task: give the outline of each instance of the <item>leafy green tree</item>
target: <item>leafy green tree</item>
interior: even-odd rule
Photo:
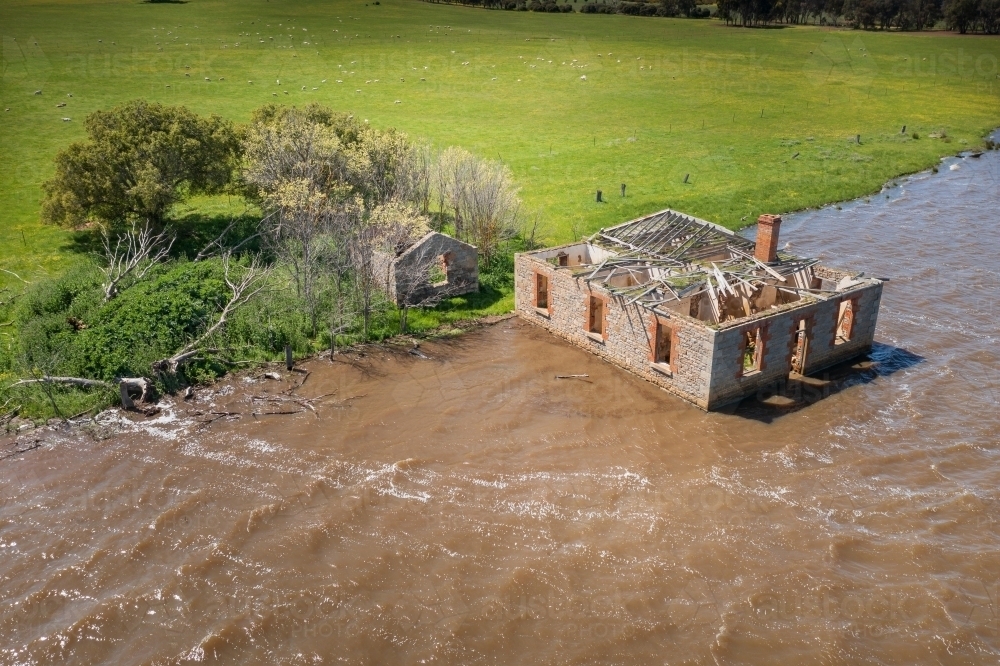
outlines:
[[[114,229],[125,228],[129,222],[137,220],[161,227],[169,207],[191,193],[218,193],[230,183],[239,149],[239,142],[231,123],[217,116],[202,118],[183,107],[173,107],[137,100],[107,111],[95,111],[85,121],[88,140],[72,144],[55,158],[55,176],[44,184],[43,219],[51,223],[74,226],[94,220]]]
[[[979,3],[975,0],[950,0],[945,3],[944,10],[945,18],[949,27],[956,29],[962,34],[966,34],[970,27],[973,27],[979,12]]]
[[[979,18],[981,29],[988,34],[997,34],[1000,30],[1000,0],[980,0],[979,5]]]

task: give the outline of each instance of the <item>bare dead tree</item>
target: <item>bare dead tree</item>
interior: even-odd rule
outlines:
[[[143,377],[127,377],[117,378],[114,383],[85,378],[52,376],[36,376],[31,379],[23,379],[11,384],[8,388],[24,385],[40,384],[44,386],[53,384],[70,385],[85,388],[97,388],[112,389],[117,385],[121,391],[123,406],[133,409],[134,405],[130,399],[126,399],[131,391],[139,393],[141,401],[146,401],[152,394],[153,384],[151,380]],[[53,407],[58,411],[52,398],[51,394],[48,394],[53,403]]]
[[[51,376],[37,376],[31,379],[23,379],[16,382],[9,387],[24,385],[50,383],[71,385],[88,388],[111,388],[112,385],[105,381],[82,378]]]
[[[0,269],[0,272],[4,272],[13,276],[20,281],[25,284],[30,284],[30,282],[24,279],[19,275],[15,272],[10,270],[4,269]]]
[[[537,249],[540,245],[539,236],[546,231],[543,219],[543,214],[540,209],[532,214],[522,217],[521,221],[519,234],[524,241],[527,250],[532,250]]]
[[[475,157],[467,151],[461,148],[452,146],[446,149],[439,155],[434,170],[434,180],[437,192],[439,210],[443,215],[446,209],[450,211],[454,217],[455,236],[463,240],[465,236],[462,203]]]
[[[463,190],[460,204],[464,224],[468,226],[467,234],[471,242],[476,245],[485,261],[489,263],[502,242],[516,234],[520,202],[512,175],[505,164],[476,159],[468,167],[467,182]]]
[[[231,293],[228,301],[220,312],[214,323],[210,326],[197,338],[189,343],[171,357],[154,362],[152,366],[154,373],[164,373],[175,374],[182,365],[192,360],[202,353],[211,353],[217,350],[203,348],[206,342],[227,323],[229,317],[235,310],[261,292],[266,287],[266,279],[270,273],[270,268],[261,262],[258,257],[254,257],[248,266],[239,268],[240,275],[235,277],[230,255],[223,255],[224,279]]]
[[[119,293],[124,282],[127,278],[134,282],[141,280],[152,267],[167,257],[176,238],[165,231],[156,234],[148,223],[140,229],[133,223],[130,230],[124,234],[118,235],[113,243],[106,231],[102,234],[102,242],[107,266],[101,269],[105,277],[103,287],[105,301],[110,301]]]
[[[224,252],[233,254],[252,241],[274,231],[270,224],[277,212],[277,210],[265,216],[257,223],[256,232],[248,236],[233,246],[226,246],[225,238],[240,220],[234,217],[227,226],[216,238],[211,241],[198,253],[193,261],[198,262]]]

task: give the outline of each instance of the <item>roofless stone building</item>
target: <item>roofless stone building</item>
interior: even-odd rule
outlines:
[[[394,253],[376,252],[373,258],[378,274],[384,276],[386,291],[392,301],[401,307],[432,303],[437,299],[478,291],[478,252],[476,247],[442,233],[432,231],[410,244],[400,248]]]
[[[796,257],[777,250],[781,217],[763,214],[759,219],[756,244],[717,225],[669,209],[601,231],[585,241],[516,255],[515,264],[515,305],[518,315],[601,357],[709,411],[751,395],[794,374],[808,375],[871,350],[884,281],[819,265],[818,260]]]

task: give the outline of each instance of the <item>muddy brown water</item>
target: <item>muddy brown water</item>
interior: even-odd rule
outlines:
[[[88,429],[29,432],[6,444],[0,466],[0,662],[8,664],[89,663],[604,663],[995,663],[1000,655],[999,337],[1000,242],[996,233],[1000,153],[943,162],[941,173],[917,175],[866,201],[787,217],[781,236],[798,253],[888,278],[873,357],[832,377],[821,389],[792,396],[799,409],[773,409],[772,397],[801,389],[780,386],[725,413],[707,414],[516,319],[422,346],[426,359],[392,348],[304,364],[310,373],[295,396],[317,397],[313,411],[282,393],[304,379],[299,373],[279,381],[236,377],[146,420],[105,413]],[[588,374],[586,379],[555,379],[556,374]]]

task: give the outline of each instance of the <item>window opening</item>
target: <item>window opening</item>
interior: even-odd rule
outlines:
[[[853,332],[854,320],[854,300],[846,300],[841,303],[840,308],[837,326],[835,344],[839,345],[850,341]]]
[[[673,330],[661,322],[657,322],[657,334],[655,344],[654,362],[663,365],[670,367],[673,341]]]
[[[791,364],[791,370],[799,374],[804,374],[808,344],[808,338],[807,323],[805,319],[800,319],[795,332],[796,339]]]
[[[748,374],[760,370],[760,365],[763,354],[763,343],[759,329],[754,329],[744,334],[746,337],[742,360],[742,366],[743,374]]]
[[[450,261],[450,255],[447,253],[438,256],[436,260],[430,267],[429,278],[432,286],[440,286],[448,284],[448,265]]]
[[[542,309],[548,309],[548,277],[537,272],[536,277],[535,307]]]
[[[588,332],[603,335],[604,331],[604,304],[603,300],[597,297],[591,296],[589,306]]]

